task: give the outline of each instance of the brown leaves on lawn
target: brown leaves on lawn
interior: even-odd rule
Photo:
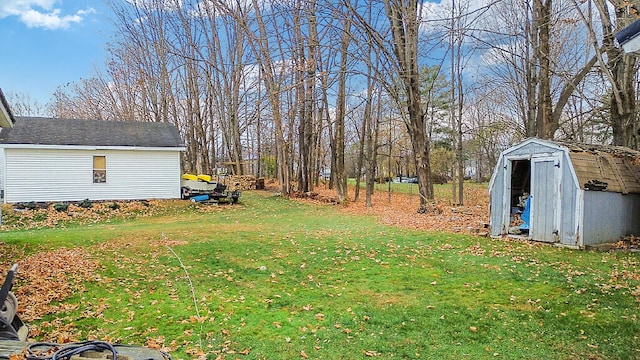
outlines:
[[[640,248],[640,237],[638,236],[631,235],[621,239],[621,240],[613,244],[612,243],[612,248],[622,250],[639,250]]]
[[[74,294],[83,290],[83,282],[96,278],[94,272],[98,266],[97,261],[93,260],[90,255],[81,248],[69,249],[62,248],[54,251],[41,252],[25,258],[18,262],[18,274],[14,283],[13,291],[18,299],[19,307],[18,311],[23,320],[28,321],[39,319],[44,315],[59,312],[65,305],[57,303]]]

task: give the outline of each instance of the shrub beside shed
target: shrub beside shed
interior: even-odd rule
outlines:
[[[640,234],[640,152],[622,147],[563,143],[531,138],[502,152],[489,184],[490,200],[490,224],[492,236],[507,235],[516,223],[518,205],[523,197],[530,196],[530,208],[529,231],[521,236],[534,240],[581,248],[586,246],[619,241],[621,237]]]

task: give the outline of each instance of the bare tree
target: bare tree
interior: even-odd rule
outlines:
[[[617,145],[629,146],[633,148],[638,148],[640,141],[637,131],[635,85],[634,81],[637,68],[637,58],[633,56],[624,56],[622,50],[614,42],[614,32],[625,27],[637,18],[640,1],[631,2],[619,0],[608,1],[604,0],[593,0],[601,21],[602,39],[602,51],[599,47],[594,28],[590,26],[590,33],[598,58],[611,85],[610,104],[610,123],[613,133],[613,143]],[[609,10],[609,3],[615,8],[615,25],[612,21],[613,17]],[[631,13],[632,4],[636,11]],[[583,12],[581,18],[586,19]],[[575,7],[580,11],[580,6]]]
[[[23,93],[19,93],[7,92],[6,95],[7,102],[10,104],[12,113],[16,116],[42,116],[47,114],[47,107],[45,104],[41,104],[37,99],[33,99],[29,94]]]
[[[417,0],[385,0],[383,4],[388,26],[377,28],[372,26],[356,7],[349,3],[345,3],[355,21],[360,33],[379,48],[382,62],[387,67],[383,70],[377,70],[382,85],[392,97],[400,110],[411,141],[416,163],[420,201],[419,212],[430,211],[432,202],[434,197],[430,163],[430,145],[427,133],[423,106],[421,100],[419,77],[418,48],[419,26],[421,22],[422,7]]]
[[[342,34],[340,45],[340,62],[338,76],[338,94],[336,102],[335,137],[332,142],[335,153],[335,174],[336,188],[339,201],[342,202],[347,198],[347,178],[345,170],[345,135],[346,97],[346,84],[347,78],[348,52],[352,34],[351,29],[352,24],[350,18],[344,18],[341,23],[343,33]]]
[[[291,191],[292,169],[290,150],[291,143],[287,139],[285,132],[285,126],[281,111],[281,84],[279,79],[285,70],[283,66],[278,66],[274,57],[272,57],[272,52],[269,34],[260,3],[256,0],[252,0],[251,5],[257,27],[257,34],[254,34],[250,25],[244,16],[240,18],[244,29],[248,34],[247,38],[251,49],[260,68],[261,80],[265,87],[266,94],[270,107],[272,119],[274,123],[274,127],[276,155],[277,177],[280,183],[280,189],[283,194],[289,194]],[[281,51],[280,55],[285,57]]]
[[[566,104],[575,93],[579,85],[592,71],[598,59],[593,50],[588,48],[587,33],[576,21],[575,7],[566,2],[553,2],[549,0],[536,0],[529,2],[507,0],[495,4],[484,18],[482,35],[475,38],[489,50],[484,57],[489,61],[483,73],[491,79],[482,82],[489,85],[493,84],[494,94],[502,96],[504,106],[495,109],[515,119],[522,119],[521,134],[526,137],[534,136],[553,139],[561,124]]]

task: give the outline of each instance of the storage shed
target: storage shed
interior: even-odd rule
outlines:
[[[184,146],[176,128],[172,124],[126,121],[107,121],[16,117],[14,127],[0,130],[0,188],[4,194],[4,201],[8,203],[25,202],[53,202],[89,200],[123,200],[180,198],[180,156]]]
[[[591,245],[618,241],[621,237],[640,234],[640,152],[622,147],[563,143],[531,138],[502,152],[489,184],[490,198],[490,223],[492,236],[507,235],[518,224],[524,198],[529,197],[528,209],[529,213],[528,230],[521,235],[533,240],[580,248]]]

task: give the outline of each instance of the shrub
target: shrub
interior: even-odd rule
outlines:
[[[93,204],[89,199],[85,199],[78,203],[79,208],[80,207],[85,208],[87,209],[92,208]]]
[[[68,210],[68,207],[69,205],[65,203],[56,203],[53,205],[53,209],[59,212],[64,212]]]

